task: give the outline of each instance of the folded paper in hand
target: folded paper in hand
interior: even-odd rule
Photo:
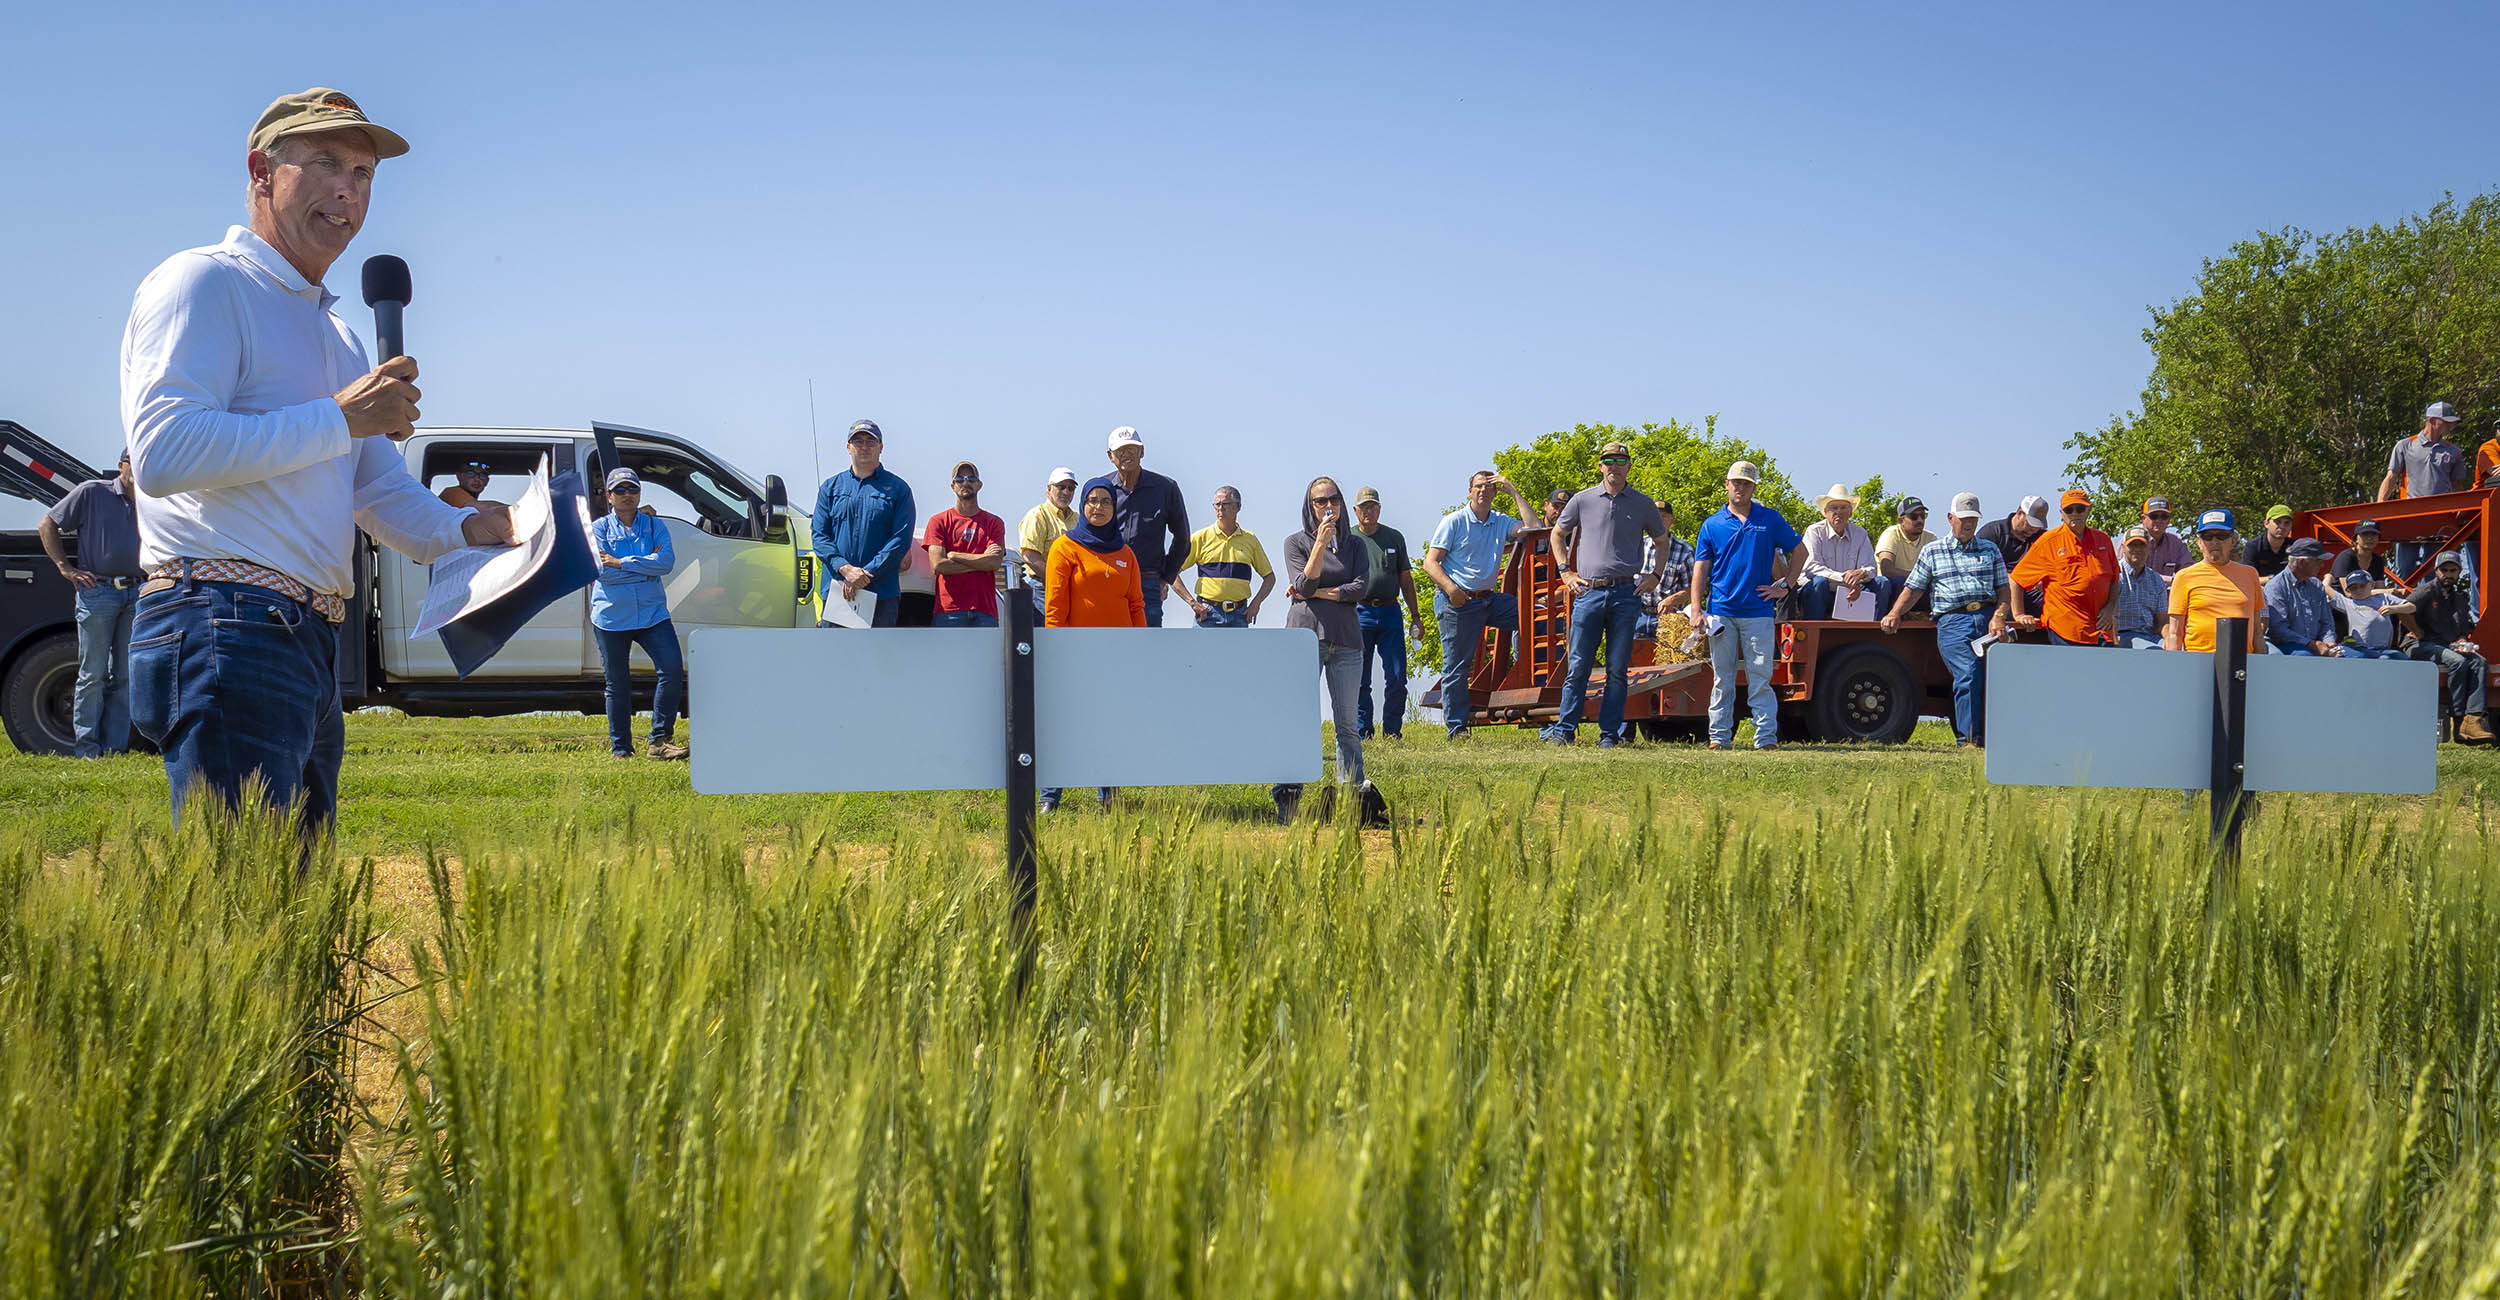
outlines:
[[[434,560],[428,590],[410,637],[439,633],[457,674],[464,679],[499,651],[523,624],[553,602],[590,584],[598,569],[588,544],[588,519],[580,475],[572,470],[551,478],[543,458],[521,499],[510,508],[515,545],[465,547]]]

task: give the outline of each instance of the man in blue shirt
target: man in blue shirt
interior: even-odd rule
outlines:
[[[1776,601],[1787,595],[1804,563],[1803,539],[1779,512],[1754,500],[1759,470],[1750,462],[1738,461],[1726,472],[1727,506],[1704,521],[1697,533],[1688,617],[1695,629],[1706,631],[1714,673],[1708,725],[1710,749],[1727,750],[1734,739],[1734,679],[1740,667],[1746,676],[1757,750],[1777,747],[1777,698],[1770,679],[1777,640]],[[1787,578],[1773,581],[1772,564],[1785,556]]]
[[[876,422],[862,418],[851,427],[847,443],[852,468],[829,477],[821,487],[812,519],[814,548],[822,571],[819,585],[829,598],[838,590],[842,600],[852,600],[864,589],[876,597],[870,617],[874,627],[894,627],[899,613],[899,570],[915,535],[916,513],[911,490],[899,477],[881,467],[882,433]],[[826,620],[819,627],[837,626]]]
[[[1173,479],[1142,468],[1144,445],[1135,428],[1123,425],[1111,432],[1106,450],[1114,469],[1114,520],[1123,540],[1129,544],[1138,565],[1147,626],[1161,627],[1165,588],[1184,574],[1193,542],[1182,493]]]
[[[2336,636],[2333,604],[2320,577],[2329,561],[2322,543],[2315,538],[2296,538],[2286,543],[2284,568],[2267,580],[2261,590],[2266,613],[2265,636],[2275,650],[2286,655],[2337,658],[2346,655]]]
[[[1515,634],[1519,628],[1515,598],[1499,590],[1501,561],[1508,538],[1519,525],[1518,518],[1490,509],[1497,489],[1508,493],[1515,504],[1524,510],[1524,499],[1514,485],[1494,470],[1484,469],[1471,476],[1466,506],[1441,518],[1424,558],[1425,572],[1436,588],[1435,605],[1442,650],[1441,705],[1450,739],[1465,736],[1472,705],[1468,682],[1476,652],[1488,627]]]
[[[1978,642],[1984,637],[2002,638],[2022,610],[2020,589],[2014,587],[2002,552],[1992,540],[1979,536],[1980,504],[1976,494],[1964,493],[1955,496],[1949,513],[1950,533],[1923,548],[1896,602],[1879,624],[1886,635],[1897,633],[1901,617],[1923,591],[1934,621],[1938,652],[1954,683],[1954,725],[1962,747],[1984,745],[1984,664]]]
[[[78,668],[73,697],[73,753],[85,760],[130,749],[130,678],[127,663],[136,598],[142,581],[130,454],[124,449],[115,476],[83,482],[72,488],[39,522],[37,532],[48,557],[75,588]],[[63,529],[75,536],[77,555],[75,564],[62,544]]]

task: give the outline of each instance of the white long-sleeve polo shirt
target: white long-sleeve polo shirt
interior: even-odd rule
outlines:
[[[398,446],[385,437],[354,438],[333,395],[370,370],[363,346],[331,306],[338,300],[251,231],[238,225],[220,244],[178,252],[149,274],[136,292],[121,352],[122,412],[131,455],[142,564],[151,566],[178,558],[232,558],[279,570],[318,591],[351,595],[356,528],[423,562],[465,544],[461,520],[475,511],[447,505],[415,481]]]

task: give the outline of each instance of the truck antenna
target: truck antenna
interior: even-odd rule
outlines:
[[[811,430],[811,452],[817,482],[821,483],[823,478],[821,467],[820,437],[818,431],[815,399],[812,376],[807,380]]]

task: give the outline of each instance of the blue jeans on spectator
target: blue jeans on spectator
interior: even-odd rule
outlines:
[[[1736,726],[1734,680],[1741,668],[1746,677],[1750,709],[1756,727],[1755,748],[1770,749],[1778,744],[1777,714],[1778,700],[1771,681],[1777,645],[1777,620],[1769,616],[1738,618],[1720,616],[1718,630],[1708,638],[1713,677],[1708,720],[1709,743],[1724,746],[1732,743]]]
[[[624,630],[594,629],[598,640],[604,677],[606,710],[612,754],[631,755],[631,720],[633,709],[630,669],[630,649],[639,643],[653,662],[657,675],[649,736],[651,744],[671,742],[684,693],[684,663],[671,619],[664,619],[650,627]]]
[[[1468,683],[1475,656],[1487,627],[1517,633],[1518,615],[1516,598],[1497,590],[1475,597],[1463,607],[1452,606],[1446,595],[1436,590],[1434,602],[1442,646],[1441,702],[1446,728],[1454,735],[1466,729],[1472,706]]]
[[[207,790],[228,811],[238,810],[246,783],[258,780],[261,799],[272,808],[298,808],[300,829],[309,840],[334,822],[344,736],[335,660],[339,629],[299,602],[259,586],[187,579],[138,600],[129,654],[131,722],[161,750],[177,818],[194,786]]]
[[[1372,703],[1372,668],[1375,654],[1380,664],[1382,687],[1382,707],[1378,717],[1381,729],[1388,737],[1400,736],[1407,705],[1407,641],[1402,607],[1394,603],[1382,605],[1358,605],[1357,613],[1362,635],[1362,655],[1357,720],[1359,737],[1368,738],[1373,734],[1375,716]]]
[[[1000,625],[999,618],[996,614],[970,610],[956,611],[941,611],[934,614],[931,626],[938,628],[996,628]]]
[[[1568,671],[1556,722],[1545,732],[1550,739],[1573,739],[1584,715],[1587,684],[1597,657],[1600,639],[1604,642],[1607,679],[1602,692],[1598,719],[1601,738],[1621,741],[1630,654],[1641,607],[1633,584],[1626,582],[1614,586],[1582,590],[1574,599],[1570,615]]]
[[[1230,611],[1222,609],[1216,602],[1207,602],[1206,612],[1196,617],[1196,624],[1202,628],[1245,629],[1249,627],[1247,604]]]
[[[1824,577],[1815,577],[1807,580],[1799,590],[1800,618],[1809,621],[1831,619],[1842,588],[1841,584]],[[1877,618],[1889,611],[1898,593],[1898,584],[1891,578],[1878,576],[1870,578],[1864,589],[1873,594]]]
[[[1334,731],[1337,764],[1335,779],[1339,785],[1357,785],[1365,780],[1359,735],[1356,726],[1355,696],[1359,680],[1360,648],[1353,645],[1320,645],[1320,676],[1329,702]],[[1271,795],[1281,799],[1301,793],[1302,783],[1280,783],[1271,787]]]
[[[1987,635],[1993,608],[1972,612],[1945,613],[1935,619],[1938,651],[1953,681],[1953,723],[1957,737],[1964,742],[1984,745],[1984,661],[1972,650],[1973,643]]]
[[[75,755],[83,759],[128,750],[131,730],[128,655],[138,587],[117,587],[102,583],[76,592],[76,630],[78,661],[73,713]]]
[[[2123,630],[2116,634],[2117,643],[2120,648],[2129,649],[2149,649],[2158,650],[2162,648],[2162,640],[2159,631]]]
[[[2348,658],[2380,660],[2404,660],[2409,658],[2404,651],[2391,647],[2370,648],[2346,641],[2342,646],[2344,656]]]
[[[2487,660],[2479,653],[2460,652],[2444,644],[2417,640],[2410,658],[2436,663],[2443,674],[2443,717],[2461,717],[2479,715],[2486,711],[2486,690]]]
[[[1140,578],[1146,624],[1151,627],[1161,627],[1163,623],[1163,612],[1165,585],[1163,578],[1152,573],[1141,573]]]

